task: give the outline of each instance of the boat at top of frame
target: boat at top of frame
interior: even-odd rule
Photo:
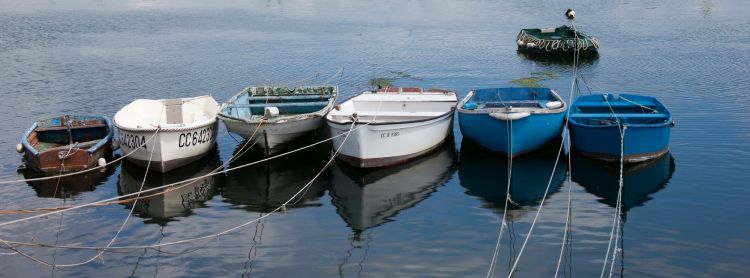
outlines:
[[[522,29],[517,36],[518,51],[534,54],[573,54],[577,48],[580,54],[592,54],[597,53],[600,44],[596,38],[587,35],[568,26],[563,25],[555,28],[544,28]]]

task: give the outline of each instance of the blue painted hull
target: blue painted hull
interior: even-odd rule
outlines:
[[[478,144],[484,148],[498,153],[502,153],[513,157],[536,150],[542,147],[547,143],[560,136],[562,131],[564,117],[564,113],[530,115],[530,116],[519,120],[507,121],[500,120],[493,118],[487,114],[471,114],[458,112],[460,129],[464,137]],[[509,126],[512,126],[509,137]]]
[[[549,88],[511,87],[509,88],[490,88],[471,91],[459,104],[458,112],[460,128],[464,137],[491,151],[504,154],[513,157],[539,149],[549,142],[561,135],[564,117],[567,107],[558,94]]]
[[[621,95],[605,95],[609,97],[608,103],[601,101],[604,94],[596,94],[577,98],[571,106],[571,119],[569,123],[571,138],[571,145],[574,150],[584,155],[602,160],[616,162],[620,160],[621,148],[624,162],[641,162],[661,157],[669,151],[669,141],[671,128],[673,124],[671,115],[662,104],[652,97],[625,94]],[[620,126],[624,126],[624,137],[621,141]],[[612,110],[614,112],[608,115],[602,111]],[[617,100],[621,97],[628,101]],[[620,125],[615,121],[620,120]],[[601,102],[598,106],[596,102]]]

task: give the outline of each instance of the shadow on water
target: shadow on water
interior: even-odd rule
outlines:
[[[95,170],[76,175],[59,178],[35,181],[27,181],[27,184],[35,190],[38,197],[51,198],[58,198],[65,199],[72,198],[83,192],[95,191],[97,185],[99,185],[115,172],[116,165],[110,165],[105,168],[99,170]],[[35,171],[31,169],[25,169],[20,171],[25,179],[39,178],[49,176]]]
[[[224,183],[221,188],[221,194],[225,199],[224,201],[249,211],[265,213],[274,210],[290,199],[314,177],[325,165],[331,154],[331,144],[327,142],[304,150],[229,172]],[[323,195],[330,181],[329,170],[326,170],[298,197],[285,207],[287,209],[314,206],[319,206],[322,204],[313,202]],[[236,160],[230,163],[230,167],[236,167],[267,158],[262,153],[251,149]],[[326,138],[326,130],[318,130],[315,134],[289,146],[287,150],[292,150],[318,142]],[[235,155],[247,141],[242,141],[234,152]]]
[[[333,205],[337,208],[337,212],[341,217],[354,232],[355,241],[366,230],[384,224],[401,211],[412,207],[428,197],[447,182],[455,171],[456,154],[454,141],[450,139],[442,147],[426,156],[402,165],[373,169],[362,169],[351,167],[342,163],[337,163],[332,169],[333,175],[331,193]]]
[[[459,161],[459,171],[460,183],[467,190],[465,194],[480,197],[485,206],[502,214],[505,203],[505,195],[508,190],[508,158],[485,150],[466,139],[462,143]],[[509,194],[514,204],[509,204],[510,210],[508,216],[512,221],[522,216],[523,208],[538,204],[542,199],[550,179],[550,174],[554,166],[559,148],[559,139],[538,150],[513,159]],[[555,170],[547,197],[548,198],[559,190],[566,176],[567,168],[567,161],[562,156]]]
[[[675,160],[669,152],[668,154],[656,160],[632,165],[625,165],[623,176],[622,216],[624,221],[628,210],[632,208],[642,206],[651,199],[650,195],[663,189],[669,182],[675,170]],[[612,207],[616,206],[619,184],[619,164],[606,163],[579,155],[573,152],[572,157],[572,180],[583,186],[589,192],[601,198],[599,201]]]
[[[144,198],[138,200],[135,210],[138,216],[145,219],[144,223],[155,223],[163,226],[181,216],[188,216],[192,214],[192,209],[203,207],[205,201],[210,200],[216,193],[217,184],[221,183],[222,175],[215,175],[206,177],[193,181],[183,183],[164,189],[146,193],[143,195],[157,195]],[[221,166],[218,148],[214,147],[206,156],[190,164],[163,174],[150,170],[143,186],[143,190],[157,187],[205,175]],[[118,193],[122,195],[139,191],[146,169],[125,160],[122,165],[119,182]],[[129,202],[125,204],[129,209],[134,202]]]
[[[543,55],[526,53],[521,51],[517,51],[517,55],[523,59],[530,61],[541,66],[549,66],[568,65],[572,66],[574,61],[573,55]],[[579,66],[584,67],[594,66],[598,63],[599,55],[596,51],[593,53],[581,54],[578,60]]]

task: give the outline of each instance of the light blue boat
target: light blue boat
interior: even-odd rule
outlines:
[[[554,90],[548,88],[512,87],[510,88],[493,88],[470,91],[466,97],[459,103],[458,112],[460,129],[464,137],[491,151],[515,157],[538,149],[561,135],[567,105]]]
[[[641,162],[661,157],[669,151],[670,128],[674,126],[671,114],[663,104],[653,97],[630,94],[606,94],[598,93],[578,97],[572,104],[568,122],[571,135],[571,145],[574,150],[586,156],[602,160],[616,162],[620,161],[621,151],[621,142],[623,147],[622,153],[624,162],[629,163]],[[624,130],[624,140],[621,140],[621,130]]]

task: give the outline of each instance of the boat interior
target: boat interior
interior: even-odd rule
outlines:
[[[34,131],[31,132],[27,138],[30,144],[40,152],[59,149],[66,149],[72,147],[83,149],[93,146],[108,134],[109,128],[106,123],[102,118],[84,118],[64,116],[40,121]]]
[[[234,103],[227,106],[223,112],[231,116],[242,118],[249,118],[253,116],[261,117],[268,116],[283,116],[313,113],[324,109],[329,103],[330,98],[334,97],[334,87],[280,88],[257,87],[249,88],[246,93],[235,99]],[[273,113],[269,115],[266,108],[273,108]]]
[[[148,129],[160,126],[164,128],[170,128],[206,124],[214,121],[218,109],[217,104],[213,98],[209,96],[202,96],[193,98],[156,100],[144,99],[137,100],[128,105],[115,115],[115,123],[119,126],[136,129]]]
[[[630,97],[634,100],[627,100],[621,97],[609,97],[610,101],[604,101],[604,98],[596,99],[585,99],[576,101],[569,116],[571,120],[582,124],[591,125],[617,125],[617,118],[622,122],[630,124],[663,124],[668,122],[671,117],[665,110],[664,106],[652,99],[644,97],[642,98]]]
[[[476,109],[509,108],[526,108],[530,110],[553,109],[562,108],[564,104],[561,99],[548,88],[492,88],[488,89],[479,89],[474,91],[473,96],[464,103],[463,108],[471,110]]]
[[[555,28],[529,29],[524,29],[524,32],[535,37],[543,39],[566,39],[575,37],[576,33],[574,30],[566,26],[562,26]],[[578,35],[580,36],[582,35],[579,31]]]

